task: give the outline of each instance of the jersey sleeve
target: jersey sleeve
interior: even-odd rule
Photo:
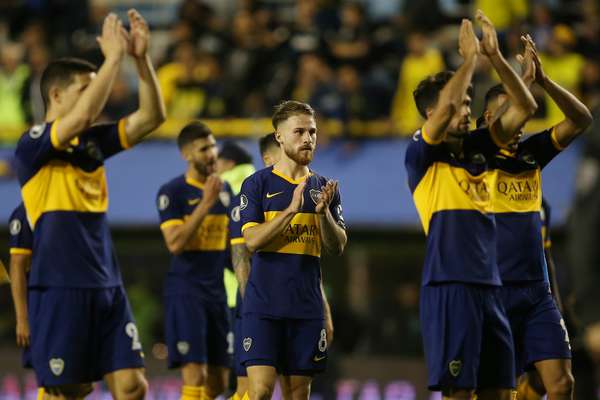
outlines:
[[[405,159],[405,166],[407,170],[409,188],[413,193],[421,179],[425,174],[427,170],[434,162],[440,153],[441,149],[441,143],[434,143],[428,138],[422,129],[414,134],[407,148]]]
[[[9,219],[9,249],[10,254],[31,254],[33,245],[33,234],[29,225],[23,204],[22,204],[14,210]]]
[[[25,184],[30,177],[51,159],[56,152],[56,148],[54,143],[58,143],[52,137],[56,138],[55,125],[56,121],[33,126],[31,129],[22,135],[16,147],[15,154],[17,170],[17,174],[21,185]]]
[[[240,194],[240,206],[241,228],[241,232],[248,228],[264,222],[264,214],[262,202],[261,189],[255,175],[252,175],[243,182]]]
[[[125,125],[126,119],[124,118],[115,123],[103,124],[95,125],[88,129],[87,133],[97,142],[104,159],[107,159],[120,152],[129,148],[130,147],[125,133]]]
[[[231,204],[228,211],[229,223],[228,229],[229,229],[230,244],[232,245],[241,244],[245,242],[242,234],[241,228],[240,201],[240,196],[239,194],[233,198]]]
[[[184,213],[174,190],[170,186],[166,185],[161,187],[156,198],[156,205],[158,210],[160,222],[160,228],[163,229],[171,226],[183,224]]]
[[[335,221],[341,228],[346,229],[346,224],[343,215],[343,211],[340,190],[339,192],[339,187],[335,195],[330,204],[329,208]]]
[[[555,128],[552,128],[533,135],[524,141],[519,146],[521,149],[533,155],[540,168],[543,168],[564,149],[559,145],[554,136],[555,132]]]

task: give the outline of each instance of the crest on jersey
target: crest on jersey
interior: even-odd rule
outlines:
[[[240,206],[237,206],[233,208],[230,214],[231,219],[235,222],[239,222],[240,220]]]
[[[460,373],[462,368],[462,361],[460,360],[452,360],[449,364],[449,371],[450,373],[453,377],[457,377]]]
[[[158,201],[158,207],[160,211],[161,211],[165,210],[168,207],[170,202],[169,197],[165,194],[163,194],[159,196]]]
[[[22,226],[21,221],[17,219],[13,219],[10,223],[9,226],[10,234],[14,236],[19,234],[21,230]]]
[[[180,354],[185,355],[189,352],[190,347],[188,342],[184,341],[180,341],[178,342],[177,343],[177,348]]]
[[[45,130],[46,126],[46,122],[42,124],[36,125],[31,128],[29,132],[29,136],[33,139],[37,139],[38,138],[42,135]]]
[[[322,194],[322,192],[318,190],[314,189],[311,189],[309,192],[311,198],[315,204],[316,205],[320,201]]]
[[[242,194],[240,198],[240,211],[246,209],[246,208],[248,205],[248,198],[245,196],[247,195]]]
[[[229,193],[230,192],[222,191],[219,194],[219,198],[221,202],[225,207],[229,207],[229,206],[231,202],[231,197]]]
[[[59,358],[54,358],[49,360],[49,365],[52,372],[55,376],[59,376],[63,373],[64,369],[64,363],[63,359]]]
[[[244,338],[242,344],[243,342],[243,347],[246,352],[248,352],[250,349],[252,345],[252,338],[248,337],[246,338]]]

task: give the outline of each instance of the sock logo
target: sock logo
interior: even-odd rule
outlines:
[[[55,376],[59,376],[63,373],[64,369],[64,363],[63,359],[57,358],[50,359],[49,364],[49,365],[52,372]]]
[[[248,352],[250,349],[252,345],[252,338],[248,337],[243,339],[243,347],[246,352]]]
[[[189,352],[189,343],[185,341],[181,341],[177,342],[177,348],[180,354],[185,355]]]
[[[449,370],[450,374],[454,377],[457,377],[460,373],[462,366],[462,361],[460,360],[454,360],[449,363]]]

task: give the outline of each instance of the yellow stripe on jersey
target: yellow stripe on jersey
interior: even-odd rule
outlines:
[[[164,229],[173,226],[181,225],[185,222],[181,219],[169,219],[160,224],[160,229]]]
[[[53,160],[41,168],[22,188],[22,196],[32,228],[34,228],[36,223],[43,213],[53,211],[102,212],[106,212],[108,205],[108,196],[106,178],[103,165],[92,172],[86,172],[62,160]]]
[[[565,149],[566,147],[567,146],[562,146],[559,142],[557,137],[556,136],[556,127],[553,127],[551,133],[551,141],[553,145],[557,150],[561,151]]]
[[[319,219],[317,215],[313,213],[297,213],[292,219],[284,231],[277,236],[266,246],[259,251],[261,251],[290,254],[308,255],[320,257],[321,253],[321,241]],[[264,213],[265,217],[265,221],[273,220],[281,211],[270,211]]]
[[[309,174],[303,177],[297,179],[293,179],[289,177],[283,173],[275,169],[272,169],[272,173],[293,184],[297,185],[304,181],[306,178],[312,175],[312,172],[309,172]]]
[[[421,130],[421,132],[423,139],[427,144],[432,145],[436,145],[442,143],[443,139],[444,141],[444,136],[441,137],[437,140],[433,140],[429,135],[425,129],[425,127],[424,126]]]
[[[205,251],[222,251],[226,249],[228,236],[228,218],[226,214],[210,214],[204,218],[197,232],[189,241],[183,250],[190,251],[196,251],[200,250]],[[185,216],[184,219],[187,220],[190,216]]]
[[[518,174],[513,174],[500,170],[494,170],[495,177],[494,181],[495,183],[492,195],[493,201],[493,213],[514,213],[539,212],[542,206],[541,185],[541,177],[540,170],[536,169]]]
[[[126,135],[125,124],[126,126],[126,118],[123,118],[119,120],[118,127],[118,134],[120,145],[121,145],[123,149],[129,149],[131,146]]]
[[[243,232],[247,229],[258,225],[260,224],[256,222],[249,222],[245,224],[244,224],[241,229],[241,232]]]
[[[50,132],[50,137],[51,143],[55,149],[62,150],[63,150],[70,146],[75,146],[79,145],[79,137],[76,137],[72,139],[69,143],[69,145],[61,146],[60,145],[59,140],[57,136],[57,123],[60,119],[56,119],[52,124]]]
[[[20,248],[12,247],[11,249],[10,247],[9,253],[12,255],[31,255],[33,250],[25,248]]]
[[[413,194],[414,201],[425,232],[427,235],[430,221],[434,213],[447,210],[469,210],[487,213],[492,211],[490,195],[490,189],[493,185],[493,174],[486,172],[476,176],[469,174],[465,169],[452,166],[446,163],[435,162],[428,170],[420,181]]]
[[[245,244],[245,240],[242,236],[241,238],[235,238],[231,239],[230,244],[232,245]]]

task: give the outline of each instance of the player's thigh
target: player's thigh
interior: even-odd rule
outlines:
[[[206,385],[209,396],[213,398],[224,392],[226,390],[229,379],[229,375],[230,369],[226,367],[209,365],[207,367],[207,376]]]
[[[204,302],[200,299],[194,296],[186,295],[170,295],[164,297],[165,303],[165,334],[168,350],[168,368],[179,368],[188,363],[204,364],[208,364],[208,346],[207,341],[209,318]]]
[[[242,319],[242,337],[235,340],[241,341],[241,363],[245,366],[247,371],[249,366],[267,366],[275,369],[279,367],[281,359],[285,357],[284,341],[285,335],[285,323],[283,320],[273,319],[256,314],[245,314]],[[249,371],[247,376],[250,378]]]
[[[284,341],[285,356],[282,362],[281,369],[283,374],[287,376],[304,376],[311,377],[326,370],[327,360],[327,346],[328,344],[323,319],[299,319],[297,320],[286,320],[286,333]]]
[[[291,398],[294,400],[308,400],[310,393],[311,385],[312,381],[312,377],[308,376],[290,376],[290,384]]]
[[[109,289],[99,290],[97,294],[100,311],[96,317],[96,322],[102,335],[99,341],[100,353],[100,359],[99,368],[102,377],[114,371],[123,370],[136,370],[144,367],[142,347],[137,327],[123,286]]]
[[[148,388],[148,384],[144,376],[144,372],[143,368],[127,368],[110,372],[104,376],[104,380],[108,387],[114,399],[119,400],[134,400],[143,399],[145,396]]]
[[[480,355],[483,326],[483,312],[479,287],[457,283],[424,286],[421,291],[420,308],[421,329],[422,333],[428,374],[428,387],[432,390],[441,390],[449,393],[461,390],[468,391],[477,388],[477,378],[480,362]]]
[[[532,298],[535,300],[527,317],[524,334],[524,358],[525,368],[532,369],[537,362],[545,360],[567,360],[571,358],[571,348],[568,333],[564,321],[548,288],[547,284],[541,283],[534,286],[530,289]],[[548,364],[561,366],[560,371],[567,372],[563,370],[568,363],[560,362]],[[570,367],[568,372],[570,375]]]
[[[516,373],[515,364],[514,341],[500,292],[500,288],[489,287],[481,289],[484,312],[484,319],[478,380],[478,389],[488,389],[504,391],[504,389],[511,391],[516,387]]]
[[[236,393],[241,397],[246,393],[248,392],[249,385],[247,376],[238,376],[236,380]]]
[[[273,392],[277,377],[277,372],[274,366],[261,365],[247,366],[250,399],[255,400],[270,399],[273,393]]]
[[[98,335],[93,328],[94,320],[89,310],[93,309],[94,301],[93,291],[82,289],[70,289],[47,288],[43,289],[31,289],[29,295],[29,316],[31,332],[30,350],[31,362],[40,386],[45,387],[60,387],[90,382],[100,379],[102,375],[96,375],[94,364],[98,362],[96,350]]]

